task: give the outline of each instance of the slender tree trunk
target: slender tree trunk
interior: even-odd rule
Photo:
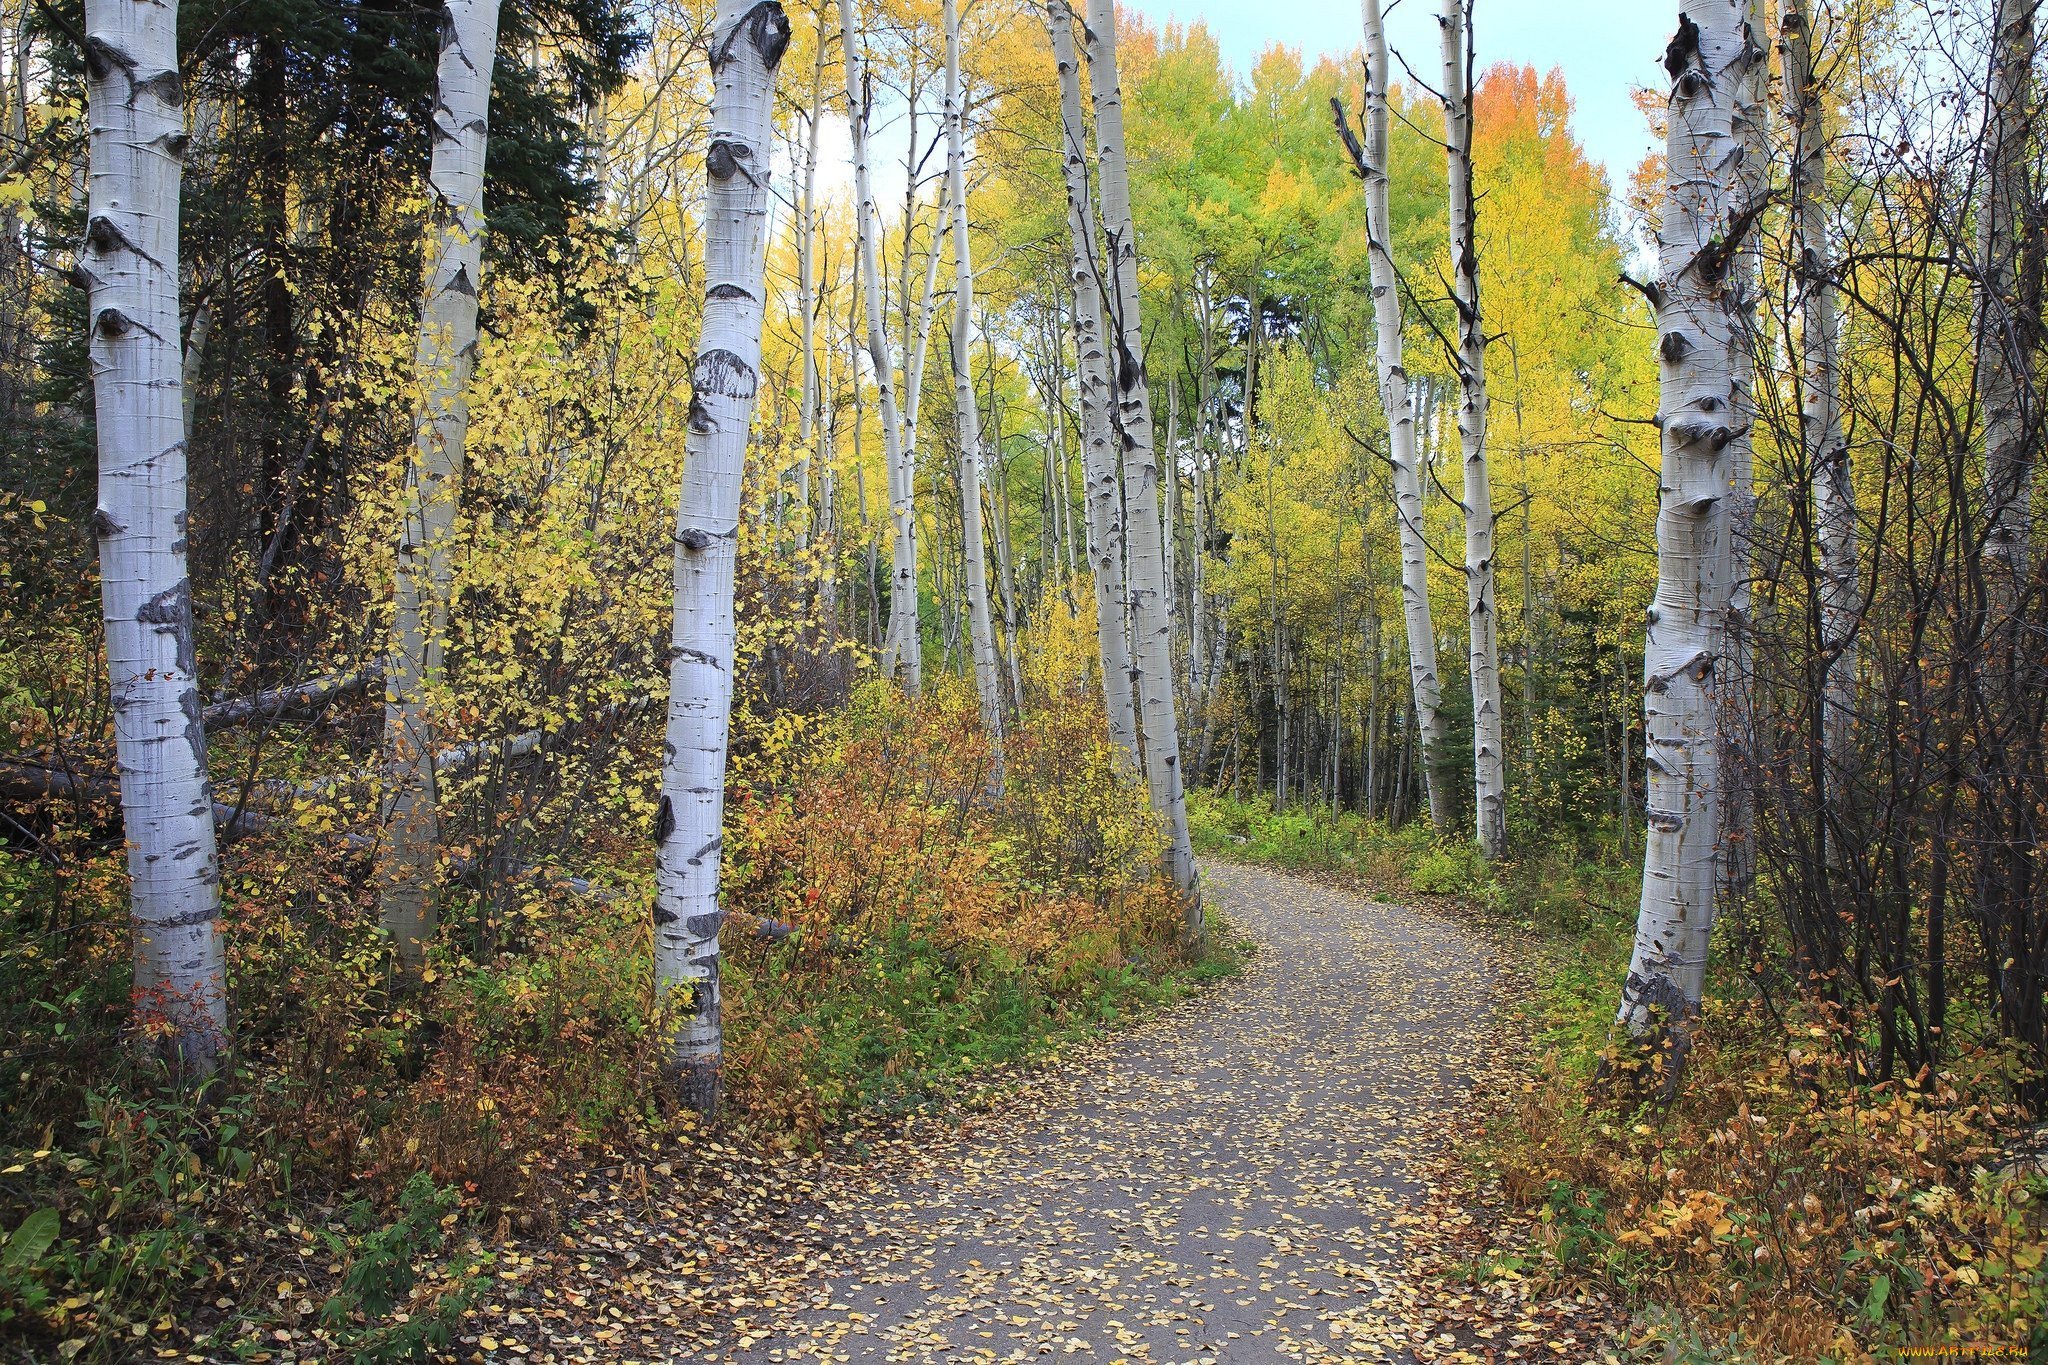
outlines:
[[[186,554],[187,487],[178,275],[183,126],[175,0],[146,6],[123,0],[91,0],[85,8],[89,151],[86,236],[77,253],[89,300],[88,346],[93,380],[98,451],[98,507],[92,519],[99,547],[102,608],[130,884],[133,989],[140,1034],[189,1072],[210,1073],[227,1040],[227,990],[219,912],[217,852]]]
[[[1360,536],[1366,583],[1365,591],[1369,615],[1366,642],[1370,655],[1367,710],[1364,731],[1366,750],[1366,767],[1364,812],[1369,819],[1377,818],[1379,776],[1378,755],[1380,742],[1381,692],[1383,657],[1377,574],[1368,506],[1362,502]]]
[[[683,1099],[707,1119],[718,1102],[722,1061],[719,880],[734,653],[734,579],[744,467],[759,377],[775,77],[791,31],[778,0],[721,0],[707,44],[713,83],[705,210],[706,294],[693,386],[674,547],[674,612],[662,795],[657,818],[654,941],[657,994],[675,1010],[668,1060]]]
[[[1269,556],[1268,588],[1270,613],[1271,673],[1277,720],[1274,779],[1274,803],[1276,811],[1285,809],[1289,793],[1288,743],[1291,733],[1285,650],[1286,622],[1281,593],[1282,570],[1281,551],[1277,535],[1275,479],[1278,449],[1268,449],[1265,470],[1265,526]]]
[[[1167,388],[1167,414],[1165,451],[1162,467],[1164,494],[1161,500],[1163,521],[1162,530],[1163,575],[1165,597],[1171,640],[1177,643],[1180,634],[1181,618],[1176,556],[1179,515],[1178,428],[1178,384],[1168,383]],[[1180,684],[1185,675],[1177,665],[1170,675],[1176,694],[1177,715],[1187,715],[1186,690]]]
[[[842,628],[839,598],[839,532],[838,473],[836,465],[836,405],[833,387],[832,352],[829,340],[823,357],[820,378],[820,413],[817,429],[818,456],[820,461],[820,491],[817,532],[825,547],[821,560],[822,591],[830,613],[828,647],[832,649],[835,674],[844,657],[835,650]]]
[[[872,195],[869,162],[870,108],[865,60],[858,47],[852,0],[839,0],[847,91],[853,148],[860,283],[866,306],[867,351],[877,386],[894,536],[889,642],[885,650],[885,671],[894,673],[900,665],[905,690],[916,696],[921,686],[921,628],[919,619],[914,482],[914,469],[906,469],[905,431],[896,402],[894,366],[885,322],[877,240],[877,211]]]
[[[914,531],[921,527],[916,500],[922,387],[935,313],[934,306],[940,259],[946,242],[947,204],[942,186],[926,257],[926,271],[914,313],[906,290],[903,308],[905,345],[904,394],[899,409],[902,424],[897,482],[909,504],[909,522]],[[911,575],[896,582],[905,610],[894,619],[905,629],[900,642],[907,643],[917,635],[917,670],[921,678],[921,599],[916,569],[918,556],[914,542],[910,552]],[[942,638],[951,649],[957,622],[948,618],[942,622]],[[933,546],[935,590],[942,546]],[[906,225],[905,267],[907,283],[911,231]],[[914,195],[907,198],[906,223],[913,221]],[[950,600],[939,597],[942,614],[950,609]]]
[[[969,233],[965,170],[964,96],[960,71],[960,25],[957,0],[943,0],[943,18],[946,34],[945,105],[948,192],[955,277],[955,303],[951,347],[959,453],[964,565],[971,653],[983,728],[991,746],[996,784],[1001,782],[1004,715],[1001,678],[988,597],[980,479],[981,437],[978,404],[971,369],[974,286]]]
[[[405,975],[418,973],[435,926],[433,886],[440,857],[432,693],[439,681],[447,632],[452,575],[449,550],[460,499],[468,421],[467,393],[477,351],[477,317],[484,229],[483,191],[489,97],[497,36],[498,0],[450,0],[445,13],[429,178],[431,202],[423,303],[414,365],[422,404],[415,418],[415,441],[404,479],[394,592],[395,607],[386,669],[384,834],[378,861],[382,921]]]
[[[1486,450],[1488,409],[1484,354],[1487,340],[1482,323],[1478,275],[1476,217],[1471,160],[1472,123],[1470,99],[1473,48],[1466,0],[1444,0],[1442,21],[1447,157],[1449,176],[1449,223],[1458,337],[1457,363],[1462,396],[1457,419],[1464,469],[1465,575],[1469,618],[1468,633],[1474,736],[1475,836],[1481,855],[1490,861],[1502,855],[1506,841],[1506,792],[1494,555],[1495,527]]]
[[[1388,428],[1390,462],[1400,551],[1403,613],[1408,645],[1411,687],[1423,776],[1432,824],[1442,830],[1450,825],[1449,796],[1439,768],[1445,757],[1446,732],[1428,583],[1428,550],[1424,527],[1424,482],[1418,444],[1416,408],[1404,362],[1402,309],[1391,248],[1388,99],[1390,88],[1387,46],[1380,0],[1362,0],[1368,64],[1365,121],[1366,139],[1360,172],[1365,180],[1372,296],[1375,316],[1380,394]]]
[[[1833,251],[1829,242],[1824,201],[1826,140],[1822,104],[1814,76],[1811,27],[1806,0],[1783,0],[1780,22],[1785,117],[1795,137],[1789,179],[1792,224],[1795,233],[1801,367],[1801,440],[1810,475],[1821,571],[1820,642],[1825,668],[1820,697],[1827,807],[1839,805],[1839,784],[1848,770],[1855,712],[1854,692],[1858,661],[1856,634],[1859,616],[1858,515],[1841,415]],[[1839,852],[1830,834],[1831,855]]]
[[[996,457],[996,495],[990,499],[994,516],[998,583],[1002,605],[1006,666],[1013,714],[1021,716],[1026,703],[1022,676],[1017,589],[1012,551],[1012,521],[1007,464],[1003,458],[1002,412],[996,387],[997,365],[994,344],[983,329],[989,364],[989,407],[991,422],[989,445]],[[1057,563],[1049,558],[1048,566],[1056,571]]]
[[[1134,701],[1132,668],[1125,631],[1124,517],[1112,445],[1108,356],[1103,332],[1101,266],[1097,248],[1071,12],[1066,0],[1047,0],[1046,9],[1061,84],[1062,154],[1067,196],[1077,373],[1082,426],[1086,516],[1107,718],[1112,742],[1128,757],[1132,773],[1143,772]]]
[[[1333,580],[1337,586],[1335,597],[1335,620],[1332,632],[1334,647],[1330,734],[1329,799],[1333,807],[1341,803],[1342,795],[1344,714],[1343,706],[1344,663],[1346,654],[1344,603],[1346,599],[1343,574],[1344,503],[1340,478],[1332,550]]]
[[[181,380],[183,387],[181,410],[182,428],[188,449],[191,441],[196,408],[198,384],[203,362],[211,335],[215,312],[209,298],[196,305],[187,333],[181,361]]]
[[[1197,443],[1193,464],[1193,496],[1189,630],[1191,703],[1202,712],[1205,739],[1195,780],[1201,780],[1206,768],[1210,694],[1205,673],[1207,654],[1203,647],[1206,611],[1206,558],[1208,551],[1206,469],[1215,446],[1217,424],[1214,406],[1214,317],[1207,265],[1197,264],[1194,279],[1193,300],[1200,343],[1200,371],[1196,385],[1199,409]]]
[[[1988,81],[1982,200],[1978,212],[1977,398],[1984,425],[1985,481],[1989,528],[1985,551],[1994,623],[2009,614],[2030,560],[2030,507],[2036,422],[2033,373],[2042,338],[2040,281],[2024,250],[2026,220],[2034,204],[2028,169],[2032,129],[2031,98],[2039,0],[1996,0]]]
[[[1637,932],[1617,1021],[1639,1036],[1662,1028],[1673,1047],[1672,1079],[1701,996],[1721,870],[1721,715],[1731,590],[1731,441],[1752,417],[1738,406],[1742,292],[1730,278],[1736,239],[1748,226],[1739,218],[1736,98],[1755,58],[1739,0],[1688,0],[1666,62],[1672,76],[1667,144],[1668,176],[1659,247],[1659,281],[1652,289],[1660,337],[1662,469],[1658,523],[1658,585],[1645,632],[1645,704],[1649,776],[1643,882]]]
[[[817,5],[814,61],[806,133],[803,179],[798,211],[798,298],[802,356],[802,385],[799,422],[800,467],[808,510],[808,471],[812,457],[811,444],[822,391],[816,347],[816,302],[815,295],[816,183],[823,105],[827,47],[825,30],[826,8],[823,0]]]
[[[1194,780],[1205,781],[1210,765],[1216,728],[1216,713],[1213,702],[1227,663],[1228,631],[1219,623],[1210,633],[1209,660],[1202,690],[1207,703],[1204,707],[1203,721]]]
[[[1142,746],[1153,803],[1165,826],[1167,871],[1186,899],[1186,937],[1199,940],[1203,925],[1198,872],[1189,843],[1172,684],[1171,629],[1164,591],[1158,496],[1159,471],[1144,366],[1135,227],[1131,210],[1116,45],[1114,0],[1089,0],[1088,49],[1102,197],[1101,208],[1111,270],[1107,273],[1116,347],[1117,428],[1122,444],[1130,575],[1128,587],[1133,609],[1133,652],[1139,693]]]

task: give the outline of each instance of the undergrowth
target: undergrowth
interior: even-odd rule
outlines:
[[[645,910],[651,863],[630,784],[620,783],[619,811],[579,842],[579,867],[615,895],[569,895],[559,878],[529,876],[490,895],[450,888],[426,981],[410,991],[395,986],[360,854],[293,825],[234,846],[222,890],[239,1050],[206,1086],[185,1090],[147,1068],[128,1044],[125,891],[117,844],[74,839],[63,862],[0,855],[0,1356],[92,1362],[186,1352],[212,1359],[414,1360],[444,1344],[513,1232],[543,1233],[558,1216],[552,1199],[576,1165],[646,1150],[686,1157],[699,1131],[664,1102]],[[1236,947],[1219,925],[1200,954],[1179,944],[1179,905],[1158,878],[1159,836],[1142,790],[1114,761],[1097,706],[1077,693],[1033,709],[1015,727],[997,788],[970,688],[942,683],[921,703],[878,685],[788,742],[752,754],[728,793],[724,1139],[790,1150],[817,1145],[836,1129],[958,1099],[991,1076],[1234,968]],[[624,760],[643,774],[657,766],[641,751]]]

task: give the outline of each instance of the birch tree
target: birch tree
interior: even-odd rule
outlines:
[[[1456,367],[1463,397],[1456,416],[1463,463],[1463,504],[1470,677],[1474,733],[1475,836],[1481,854],[1490,861],[1503,854],[1506,838],[1506,793],[1494,562],[1495,527],[1486,450],[1488,409],[1484,354],[1487,342],[1481,314],[1471,152],[1472,132],[1471,90],[1472,40],[1466,0],[1444,0],[1441,20],[1449,197],[1449,231],[1457,322]]]
[[[1098,641],[1111,741],[1128,757],[1133,772],[1143,772],[1132,686],[1132,671],[1125,625],[1123,501],[1112,446],[1109,375],[1103,325],[1099,262],[1072,15],[1066,0],[1048,0],[1045,7],[1061,88],[1062,159],[1067,199],[1078,396],[1083,437],[1084,511],[1089,541]]]
[[[1166,828],[1168,873],[1186,897],[1189,938],[1199,937],[1202,924],[1198,876],[1189,841],[1172,677],[1171,618],[1166,598],[1158,491],[1160,478],[1144,364],[1135,226],[1132,214],[1117,60],[1114,0],[1090,0],[1087,32],[1107,266],[1102,282],[1110,316],[1107,340],[1114,342],[1115,432],[1121,443],[1132,628],[1132,654],[1138,693],[1141,747],[1152,801]]]
[[[418,972],[435,925],[432,887],[440,852],[431,693],[441,676],[451,580],[448,552],[460,496],[468,425],[467,393],[475,361],[484,218],[483,195],[488,109],[499,14],[498,0],[450,0],[444,12],[436,101],[430,120],[432,143],[424,291],[414,367],[420,392],[413,447],[404,471],[394,587],[394,611],[386,668],[384,834],[377,867],[383,924],[406,974]]]
[[[227,994],[219,911],[217,852],[187,564],[187,464],[179,335],[179,210],[185,134],[177,44],[177,5],[91,0],[84,11],[89,130],[86,232],[77,257],[88,296],[88,333],[98,446],[97,509],[92,519],[98,542],[102,608],[130,887],[134,996],[143,1033],[186,1070],[211,1072],[227,1037]]]
[[[674,603],[667,724],[657,829],[654,948],[657,993],[675,1012],[668,1059],[681,1096],[707,1118],[718,1102],[722,1059],[720,964],[722,825],[734,659],[734,581],[744,467],[759,380],[776,72],[791,32],[778,0],[720,0],[707,51],[713,80],[705,207],[705,305],[695,363],[674,544]]]
[[[955,304],[951,348],[960,468],[964,571],[968,601],[970,646],[983,726],[993,752],[995,769],[1000,781],[1003,732],[1002,687],[988,597],[979,466],[981,442],[980,421],[970,362],[974,299],[974,280],[969,237],[965,172],[964,102],[960,64],[961,31],[957,0],[944,0],[943,16],[946,35],[945,118],[947,145],[947,179],[955,278]]]
[[[812,445],[821,398],[821,381],[816,340],[816,241],[817,235],[816,190],[820,134],[822,129],[827,46],[825,0],[817,4],[810,100],[805,131],[803,178],[798,208],[798,295],[802,376],[798,435],[807,505],[808,501],[808,472],[812,458]],[[829,478],[830,459],[823,463]]]
[[[1734,408],[1753,417],[1733,428],[1728,446],[1730,511],[1728,639],[1722,661],[1722,767],[1721,842],[1723,850],[1723,904],[1740,904],[1749,897],[1755,882],[1754,752],[1756,721],[1749,683],[1755,672],[1751,642],[1755,576],[1757,507],[1753,431],[1757,362],[1766,335],[1758,313],[1763,291],[1761,233],[1744,231],[1735,238],[1727,291],[1738,343],[1734,359]],[[1753,223],[1766,204],[1770,188],[1768,142],[1769,62],[1758,40],[1768,24],[1765,0],[1745,0],[1743,76],[1735,82],[1735,220]]]
[[[1665,1028],[1676,1061],[1700,1000],[1720,878],[1722,778],[1720,736],[1730,601],[1732,440],[1752,417],[1739,406],[1740,289],[1730,285],[1735,252],[1749,224],[1737,206],[1740,141],[1734,118],[1738,93],[1757,57],[1739,0],[1689,1],[1665,57],[1671,83],[1666,150],[1668,173],[1659,240],[1657,280],[1644,288],[1658,312],[1662,465],[1657,526],[1658,583],[1646,624],[1645,683],[1648,783],[1644,870],[1637,931],[1617,1021],[1639,1036]]]
[[[871,105],[865,59],[859,50],[852,0],[839,0],[845,75],[855,175],[855,206],[859,259],[859,288],[866,306],[866,350],[876,380],[889,489],[894,551],[891,574],[891,610],[886,660],[892,673],[900,665],[905,688],[915,696],[921,685],[921,634],[919,616],[913,468],[906,466],[905,429],[895,394],[894,367],[886,325],[877,239],[879,214],[872,194],[869,150]]]
[[[1989,530],[1985,550],[1992,599],[2008,611],[2028,564],[2033,463],[2030,444],[2039,415],[2034,410],[2033,371],[2042,333],[2038,263],[2025,260],[2026,221],[2031,208],[2029,157],[2036,21],[2040,0],[1997,0],[1993,9],[1983,151],[1982,196],[1978,209],[1977,401],[1982,415]]]
[[[1422,480],[1418,455],[1415,406],[1404,363],[1404,322],[1397,273],[1392,254],[1388,45],[1380,0],[1362,0],[1367,65],[1364,98],[1364,146],[1354,150],[1355,169],[1364,181],[1379,387],[1388,433],[1390,471],[1400,552],[1402,599],[1423,778],[1432,824],[1442,829],[1450,823],[1448,795],[1439,772],[1446,737],[1434,629],[1428,591],[1428,546],[1424,537]],[[1339,127],[1349,143],[1347,126],[1337,106]]]
[[[1834,791],[1846,771],[1852,735],[1859,607],[1858,514],[1848,448],[1842,426],[1833,257],[1824,202],[1826,145],[1822,104],[1814,72],[1812,29],[1806,0],[1782,0],[1779,23],[1784,115],[1793,138],[1788,180],[1791,223],[1794,236],[1801,381],[1799,426],[1803,457],[1812,482],[1813,515],[1820,560],[1820,646],[1825,664],[1821,696],[1825,786]]]

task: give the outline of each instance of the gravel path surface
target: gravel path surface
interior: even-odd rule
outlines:
[[[1466,1085],[1486,1036],[1488,949],[1454,922],[1276,872],[1212,865],[1208,894],[1260,947],[1244,974],[1123,1034],[1086,1068],[1057,1074],[901,1163],[821,1194],[809,1226],[827,1232],[801,1274],[761,1288],[775,1324],[725,1357],[742,1362],[1036,1360],[1220,1362],[1410,1359],[1412,1312],[1438,1291],[1405,1272],[1404,1248],[1426,1193],[1423,1165],[1468,1118]]]

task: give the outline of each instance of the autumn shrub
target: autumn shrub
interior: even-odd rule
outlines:
[[[1383,894],[1410,891],[1457,897],[1467,912],[1524,934],[1535,991],[1503,997],[1522,1080],[1502,1094],[1472,1153],[1531,1229],[1531,1246],[1484,1257],[1480,1274],[1534,1279],[1540,1293],[1592,1277],[1622,1297],[1670,1359],[1849,1362],[1893,1358],[1903,1344],[1993,1345],[2048,1359],[2048,1173],[2024,1098],[2030,1072],[1989,1023],[1957,1008],[1951,1053],[1942,1069],[1881,1081],[1869,1067],[1875,1022],[1814,997],[1759,996],[1737,958],[1716,971],[1675,1104],[1637,1103],[1605,1078],[1626,1060],[1612,1029],[1640,871],[1609,833],[1583,829],[1569,839],[1523,846],[1488,869],[1460,841],[1435,841],[1418,825],[1392,832],[1351,812],[1288,810],[1201,791],[1190,798],[1191,832],[1209,855],[1352,875]]]
[[[565,763],[555,789],[520,776],[542,800],[501,806],[529,849],[567,851],[574,865],[505,861],[496,836],[452,822],[439,932],[417,981],[394,977],[362,841],[336,837],[367,818],[347,791],[299,798],[223,860],[221,925],[228,948],[236,1048],[223,1072],[199,1090],[168,1088],[128,1045],[126,885],[108,802],[48,809],[43,846],[0,856],[0,1341],[89,1363],[161,1346],[217,1354],[266,1338],[332,1359],[393,1360],[431,1349],[470,1292],[490,1236],[546,1230],[563,1177],[597,1153],[688,1150],[694,1124],[667,1101],[651,967],[648,775],[656,771],[660,729],[652,724]],[[874,683],[830,710],[741,713],[726,813],[727,1117],[743,1136],[784,1146],[817,1142],[831,1128],[929,1105],[1232,963],[1226,952],[1190,959],[1180,942],[1182,910],[1159,876],[1161,837],[1140,781],[1111,746],[1088,668],[1092,628],[1058,606],[1035,622],[1026,700],[996,761],[964,681],[934,677],[920,701]],[[314,730],[273,741],[233,734],[219,759],[299,776],[347,769],[358,736]]]
[[[786,754],[773,778],[735,795],[727,817],[728,898],[741,926],[765,926],[774,937],[735,932],[727,956],[728,1087],[742,1116],[783,1142],[806,1142],[855,1112],[895,1112],[945,1094],[978,1068],[1023,1060],[1071,1029],[1111,1016],[1127,1002],[1178,989],[1163,972],[1180,964],[1180,908],[1159,877],[1160,836],[1141,787],[1111,749],[1098,705],[1041,706],[1026,712],[1005,739],[1000,772],[978,725],[976,697],[962,681],[944,680],[914,701],[888,685],[869,685]]]
[[[1882,1082],[1857,1068],[1855,1041],[1870,1025],[1810,1000],[1770,1009],[1730,972],[1711,991],[1675,1104],[1627,1104],[1600,1075],[1618,1059],[1609,1031],[1615,980],[1626,961],[1627,939],[1617,936],[1590,953],[1585,942],[1544,957],[1542,990],[1519,1028],[1536,1040],[1526,1081],[1480,1149],[1508,1195],[1537,1214],[1543,1274],[1558,1282],[1593,1273],[1638,1305],[1651,1334],[1681,1355],[1689,1340],[1721,1342],[1730,1359],[1859,1361],[1892,1358],[1903,1344],[2020,1348],[2036,1359],[2048,1348],[2048,1172],[2020,1146],[2028,1115],[2018,1098],[2027,1074],[2015,1050],[1989,1036],[1959,1041],[1945,1068]]]

